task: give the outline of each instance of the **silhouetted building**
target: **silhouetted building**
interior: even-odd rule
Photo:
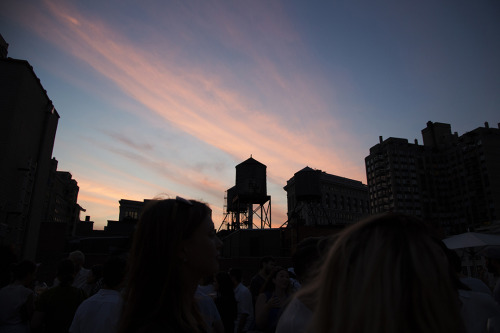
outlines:
[[[75,236],[79,237],[84,236],[92,236],[94,232],[93,227],[94,223],[95,222],[90,220],[90,216],[86,216],[84,221],[78,221],[76,225]]]
[[[77,201],[79,190],[76,180],[73,179],[71,173],[64,171],[57,171],[57,161],[54,157],[52,160],[52,168],[49,179],[47,194],[46,211],[44,219],[45,222],[60,223],[66,223],[66,235],[70,236],[75,235],[76,225],[80,218],[80,211],[84,209],[78,205]]]
[[[407,139],[391,138],[384,141],[380,137],[380,143],[370,149],[370,155],[365,159],[368,185],[370,197],[370,206],[372,214],[390,211],[396,211],[422,217],[421,190],[422,185],[418,183],[424,181],[421,177],[423,165],[424,149],[415,142],[415,144],[409,143]]]
[[[0,154],[1,158],[0,169],[0,242],[6,244],[13,244],[21,257],[34,260],[36,252],[40,227],[44,214],[44,205],[47,193],[47,188],[51,167],[51,158],[59,116],[33,69],[27,61],[7,58],[2,54],[0,61],[0,110],[2,110],[2,120],[0,124]],[[0,49],[6,53],[6,46],[2,45]],[[6,44],[2,37],[0,44]]]
[[[287,211],[288,219],[288,226],[302,225],[309,226],[336,226],[354,223],[369,214],[369,207],[368,190],[367,186],[358,181],[329,174],[320,170],[317,170],[307,167],[295,173],[292,178],[288,180],[284,189],[287,193],[287,199],[288,207]]]
[[[283,256],[283,248],[281,240],[281,231],[278,227],[273,229],[242,229],[235,231],[224,237],[223,246],[221,251],[221,255],[226,258],[254,257],[259,258],[268,255],[276,257],[280,257]]]
[[[142,201],[135,201],[131,200],[121,199],[119,202],[120,205],[119,210],[119,221],[132,220],[138,220],[146,203],[151,200],[146,199]]]
[[[384,140],[380,136],[380,143],[370,148],[370,154],[365,160],[370,198],[370,206],[372,213],[392,211],[414,215],[431,222],[442,229],[445,234],[460,233],[471,227],[477,227],[499,219],[500,213],[500,146],[500,128],[489,128],[488,124],[460,136],[456,133],[452,134],[450,124],[428,122],[426,128],[422,130],[423,146],[418,144],[417,139],[413,145],[405,139],[391,138]]]
[[[142,201],[138,201],[122,199],[118,202],[120,203],[119,212],[119,221],[108,220],[107,226],[105,228],[106,233],[110,235],[117,235],[130,236],[133,232],[140,216],[145,206],[151,199],[145,199]]]
[[[69,172],[57,171],[57,161],[54,157],[51,162],[51,170],[49,174],[47,189],[44,205],[44,213],[40,228],[36,258],[37,262],[47,262],[59,260],[65,251],[67,243],[75,234],[79,219],[80,210],[85,210],[78,205],[77,200],[79,189],[77,183]]]

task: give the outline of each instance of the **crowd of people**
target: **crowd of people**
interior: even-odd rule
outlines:
[[[209,333],[284,332],[390,332],[500,332],[500,282],[494,291],[480,280],[461,275],[461,260],[454,251],[448,249],[429,225],[413,217],[391,213],[374,216],[354,224],[333,236],[307,238],[298,244],[292,259],[293,267],[280,267],[274,258],[267,256],[261,259],[260,266],[248,285],[243,284],[242,268],[234,267],[225,272],[219,270],[219,259],[222,242],[216,235],[210,208],[202,202],[178,198],[172,199],[152,200],[143,211],[137,226],[132,247],[127,257],[111,257],[104,264],[85,269],[85,255],[79,251],[73,252],[59,264],[56,277],[50,288],[35,284],[37,264],[27,260],[11,265],[9,281],[3,278],[0,293],[0,332],[70,332],[74,333],[93,332],[129,333],[162,332],[204,332]],[[500,272],[500,257],[490,255],[487,261],[491,272]]]

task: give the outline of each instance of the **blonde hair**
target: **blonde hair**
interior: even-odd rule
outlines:
[[[298,297],[310,298],[314,294],[317,300],[310,329],[314,332],[346,333],[351,332],[389,333],[394,332],[464,332],[463,324],[460,316],[458,295],[452,284],[448,262],[441,242],[427,225],[412,217],[396,214],[383,214],[360,222],[346,229],[338,238],[326,257],[320,269],[320,275],[316,284],[310,285],[300,292]]]

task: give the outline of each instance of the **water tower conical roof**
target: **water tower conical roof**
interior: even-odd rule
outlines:
[[[235,166],[238,167],[242,165],[248,165],[252,164],[259,165],[266,167],[267,166],[256,160],[252,157],[251,157],[246,160]]]

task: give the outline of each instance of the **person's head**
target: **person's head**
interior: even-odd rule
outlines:
[[[273,257],[269,256],[264,256],[266,257],[261,258],[260,263],[260,269],[262,273],[267,276],[268,275],[269,275],[275,266],[276,263]]]
[[[190,330],[194,324],[192,314],[192,294],[198,282],[203,276],[214,274],[218,269],[218,258],[221,242],[216,236],[210,209],[206,204],[196,201],[183,199],[178,197],[175,199],[153,200],[148,203],[141,215],[135,233],[132,248],[129,254],[129,272],[126,290],[125,309],[124,321],[122,321],[122,332],[129,332],[144,324],[144,318],[156,320],[157,324],[178,326],[178,329]]]
[[[78,270],[82,267],[85,261],[85,256],[82,251],[77,250],[72,252],[71,252],[68,257],[68,259],[72,261],[74,264],[75,265],[75,269]]]
[[[75,275],[75,266],[72,260],[68,259],[65,259],[60,262],[58,266],[57,273],[57,278],[59,279],[61,287],[62,286],[71,285],[74,279]]]
[[[24,260],[12,266],[12,272],[14,281],[18,281],[23,282],[23,285],[27,286],[31,284],[34,280],[37,267],[35,263],[29,260]]]
[[[347,228],[341,233],[328,253],[321,268],[318,284],[314,286],[318,300],[312,325],[312,331],[334,332],[463,332],[463,324],[460,317],[458,295],[450,278],[450,269],[446,255],[443,250],[443,244],[430,227],[415,218],[398,214],[383,214],[357,223]]]
[[[105,263],[102,267],[102,276],[104,285],[108,289],[118,289],[121,285],[125,275],[126,262],[122,259],[117,257],[110,257]]]
[[[218,268],[218,251],[221,243],[216,236],[210,209],[206,204],[196,201],[179,198],[177,199],[155,200],[150,202],[142,214],[135,233],[133,248],[130,254],[131,263],[143,271],[158,272],[158,262],[162,262],[164,274],[176,272],[181,267],[195,276],[197,281],[202,277],[215,273]]]
[[[288,293],[290,290],[290,276],[288,271],[285,267],[276,266],[271,272],[263,286],[261,292],[270,292],[274,291],[278,289],[282,290]]]

